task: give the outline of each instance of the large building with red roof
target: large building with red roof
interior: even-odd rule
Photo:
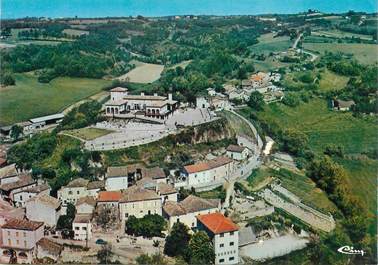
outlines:
[[[239,262],[238,241],[239,241],[238,226],[230,219],[224,216],[222,213],[217,212],[213,213],[202,215],[197,216],[197,225],[198,229],[206,232],[212,240],[214,248],[215,256],[215,264],[236,264]]]

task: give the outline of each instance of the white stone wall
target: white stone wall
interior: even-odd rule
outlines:
[[[142,201],[133,202],[129,202],[125,203],[125,202],[119,204],[120,212],[120,220],[125,221],[128,217],[132,215],[138,218],[141,218],[148,214],[157,214],[162,215],[162,203],[160,197],[159,199]]]
[[[77,206],[76,207],[76,213],[79,214],[92,214],[94,210],[94,206],[90,205],[86,203],[83,203]]]
[[[25,207],[25,205],[26,201],[33,197],[37,195],[37,193],[24,191],[20,191],[22,192],[16,193],[14,195],[14,202],[16,207]],[[45,194],[49,195],[50,191],[50,189],[48,189],[39,193],[40,194]]]
[[[60,215],[60,211],[56,211],[55,209],[44,204],[33,201],[30,201],[26,202],[26,216],[29,220],[43,222],[47,225],[51,227],[55,226]]]
[[[123,189],[127,189],[128,185],[128,180],[127,176],[123,176],[125,177],[114,177],[106,178],[105,183],[105,189],[108,191],[114,191]]]
[[[216,234],[213,239],[214,248],[215,254],[215,264],[237,264],[238,262],[239,257],[238,246],[238,239],[239,241],[238,231],[233,231],[235,232],[229,232],[220,234]]]

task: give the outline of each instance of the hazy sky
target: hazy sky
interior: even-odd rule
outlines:
[[[204,14],[227,15],[236,14],[289,13],[295,13],[304,11],[308,9],[317,9],[327,12],[344,12],[350,10],[373,12],[377,12],[377,0],[275,0],[1,0],[1,14],[2,18],[16,18],[28,16],[63,17],[72,17],[76,16],[85,17],[126,16],[133,15],[156,16],[193,14],[197,15]]]

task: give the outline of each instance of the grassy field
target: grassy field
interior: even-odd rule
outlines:
[[[328,91],[340,90],[344,88],[348,82],[349,78],[344,76],[338,75],[326,69],[322,72],[320,72],[321,76],[319,83],[319,86],[320,90],[325,92]],[[307,72],[294,72],[292,73],[286,74],[283,81],[284,86],[289,87],[302,87],[308,85],[306,84],[301,82],[300,79],[301,76]],[[311,73],[315,79],[317,72],[311,72]]]
[[[264,111],[259,114],[261,119],[265,120],[270,124],[275,123],[283,129],[292,128],[307,134],[309,138],[309,145],[315,152],[319,154],[323,153],[327,145],[334,144],[343,147],[346,154],[357,154],[375,149],[378,144],[377,134],[378,126],[371,116],[365,119],[353,117],[351,113],[344,113],[332,111],[327,108],[327,101],[320,99],[314,99],[307,103],[302,103],[297,107],[293,108],[280,104],[273,104],[266,106]],[[340,161],[349,174],[349,182],[352,189],[353,193],[365,201],[370,211],[376,208],[376,173],[378,170],[378,162],[369,159],[363,160],[357,160],[345,159]]]
[[[358,44],[352,43],[354,44],[342,43],[304,43],[303,45],[305,49],[321,53],[322,55],[325,51],[334,52],[341,52],[347,54],[352,54],[360,63],[367,64],[374,64],[378,62],[378,45],[374,44]]]
[[[284,187],[302,199],[302,202],[310,206],[320,210],[324,212],[333,212],[337,209],[335,205],[331,202],[323,191],[316,187],[316,184],[312,180],[307,177],[303,175],[293,173],[283,169],[276,171],[272,169],[268,168],[260,168],[251,175],[247,180],[250,187],[254,190],[258,187],[262,186],[262,184],[267,183],[273,178],[280,179],[283,187]]]
[[[117,78],[121,80],[126,80],[127,78],[130,82],[139,83],[151,83],[159,79],[163,70],[164,70],[164,66],[155,64],[141,63],[143,64],[137,65],[134,69],[127,73]]]
[[[334,144],[344,146],[346,153],[359,153],[373,149],[378,145],[378,141],[376,134],[378,126],[372,121],[362,119],[353,117],[351,113],[345,113],[332,111],[328,109],[326,101],[321,99],[314,99],[307,103],[303,103],[297,107],[293,108],[280,104],[273,104],[266,106],[265,111],[260,113],[260,117],[270,123],[275,123],[284,129],[293,128],[303,132],[307,134],[309,138],[309,143],[312,148],[319,153],[323,152],[326,146],[330,144]]]
[[[80,128],[82,129],[68,130],[63,132],[66,134],[68,134],[81,139],[86,140],[92,140],[97,138],[108,134],[112,132],[113,131],[103,129],[95,128]]]
[[[343,89],[345,87],[349,80],[349,78],[344,76],[338,75],[328,70],[325,70],[321,75],[321,80],[320,78],[319,86],[322,91],[330,91]]]
[[[273,33],[269,33],[263,35],[258,38],[259,43],[252,46],[250,48],[253,53],[262,54],[260,53],[268,54],[271,52],[280,52],[285,51],[292,46],[292,41],[286,36],[281,37],[273,38],[274,34]]]
[[[254,60],[252,60],[253,63],[256,70],[257,71],[263,71],[265,72],[278,69],[282,67],[286,67],[290,65],[289,63],[285,63],[278,61],[280,60],[275,59],[272,57],[267,57],[264,61]]]
[[[311,35],[318,36],[323,36],[335,38],[359,38],[362,40],[372,40],[372,36],[370,35],[355,34],[355,33],[346,32],[338,30],[329,30],[325,31],[322,30],[318,31],[311,32]]]
[[[3,88],[0,88],[0,125],[6,125],[36,117],[55,113],[76,102],[99,92],[106,85],[111,82],[99,79],[77,78],[57,78],[46,84],[39,83],[36,77],[29,73],[25,74],[15,74],[16,81],[16,85]]]

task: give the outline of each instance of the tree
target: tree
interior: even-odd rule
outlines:
[[[187,257],[187,252],[188,246],[190,239],[189,228],[184,224],[180,222],[178,222],[173,225],[170,235],[166,237],[166,242],[164,248],[164,253],[169,256],[178,256]]]
[[[71,203],[69,203],[67,204],[66,215],[61,215],[58,220],[57,225],[57,229],[60,230],[65,229],[72,230],[72,223],[75,217],[76,210],[75,206]]]
[[[110,260],[113,255],[112,250],[112,246],[109,244],[104,244],[106,245],[102,245],[101,249],[97,252],[97,259],[98,259],[100,264],[108,264]]]
[[[301,153],[302,152],[303,153],[308,143],[308,136],[305,134],[301,132],[294,129],[288,129],[283,132],[282,138],[283,142],[283,149],[288,152],[292,154],[297,155]]]
[[[215,255],[212,243],[208,235],[203,231],[200,231],[195,233],[192,237],[189,242],[189,246],[190,264],[214,264],[215,260]]]
[[[159,253],[157,253],[150,256],[147,254],[143,254],[137,257],[136,260],[137,264],[142,265],[167,265],[168,263],[168,262],[164,257],[164,256]]]
[[[251,93],[249,100],[247,103],[249,107],[258,111],[263,110],[265,103],[263,99],[263,95],[260,93],[256,91]]]
[[[19,138],[23,133],[23,127],[16,124],[17,125],[13,125],[11,128],[10,134],[11,138],[15,139],[13,140],[18,140]]]
[[[98,213],[96,217],[96,222],[104,229],[108,227],[113,225],[113,224],[117,219],[118,214],[116,209],[113,207],[106,205],[104,206],[98,207]]]
[[[161,216],[157,214],[153,214],[151,215],[147,215],[142,218],[139,218],[139,219],[134,216],[130,216],[126,222],[126,233],[132,235],[137,236],[141,236],[150,238],[156,236],[162,236],[162,232],[166,227],[166,223],[165,219]]]

